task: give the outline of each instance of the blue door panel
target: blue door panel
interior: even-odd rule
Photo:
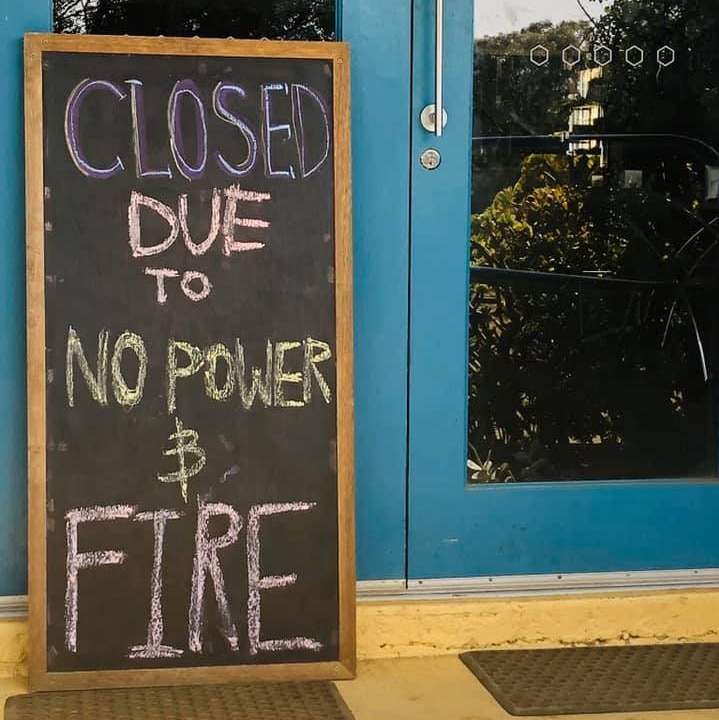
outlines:
[[[436,536],[453,537],[458,502],[463,505],[461,480],[466,462],[466,374],[469,201],[469,169],[468,150],[471,132],[472,46],[472,0],[455,0],[445,4],[444,61],[445,108],[449,119],[442,138],[436,138],[421,127],[419,119],[423,106],[434,102],[435,62],[435,0],[415,0],[412,130],[412,189],[410,397],[409,578],[424,577],[419,568],[433,567],[432,577],[448,574],[438,555],[442,546],[433,541]],[[418,161],[422,151],[435,147],[443,156],[436,170],[425,170]]]
[[[719,484],[714,482],[676,481],[517,484],[467,488],[466,481],[467,346],[470,135],[473,59],[473,0],[456,0],[448,5],[445,20],[445,102],[449,120],[444,136],[438,140],[423,130],[417,120],[422,107],[434,99],[434,0],[415,0],[412,201],[409,492],[409,579],[719,567],[719,535],[716,531],[716,516],[719,509]],[[442,164],[434,172],[421,169],[416,159],[426,147],[436,147],[442,153]]]
[[[0,595],[23,594],[26,590],[26,461],[27,453],[26,430],[25,355],[25,249],[24,224],[23,66],[22,34],[31,31],[46,31],[50,26],[50,9],[47,0],[23,0],[23,2],[6,2],[0,12],[0,95],[4,106],[0,114],[0,157],[4,160],[0,175],[0,216],[3,220],[0,238],[0,305],[2,312],[0,323],[0,478]]]
[[[428,511],[422,529],[414,537],[416,545],[412,547],[412,576],[416,578],[540,574],[645,570],[662,570],[715,567],[719,564],[719,535],[716,531],[716,513],[719,506],[719,485],[651,482],[647,484],[615,485],[589,483],[519,487],[478,488],[463,492],[460,505],[459,492],[451,496],[455,513],[452,517],[444,516],[445,510]]]
[[[353,148],[355,375],[357,525],[357,566],[359,579],[393,579],[405,576],[405,515],[406,481],[408,282],[409,248],[409,130],[411,13],[410,0],[344,0],[342,16],[343,39],[351,44]]]

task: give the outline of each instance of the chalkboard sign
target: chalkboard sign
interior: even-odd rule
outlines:
[[[40,689],[265,679],[340,678],[354,673],[353,402],[352,382],[348,53],[343,44],[28,35],[26,39],[31,683]]]

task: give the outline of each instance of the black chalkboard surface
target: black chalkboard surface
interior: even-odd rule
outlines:
[[[26,128],[28,187],[28,261],[31,679],[34,688],[70,688],[244,679],[349,677],[354,669],[351,316],[347,48],[341,44],[292,43],[30,35],[26,37]]]

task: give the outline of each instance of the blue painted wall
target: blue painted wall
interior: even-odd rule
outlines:
[[[26,446],[25,337],[25,249],[24,226],[24,161],[22,37],[25,32],[49,30],[50,24],[50,8],[48,0],[24,0],[15,3],[7,0],[0,9],[0,88],[3,107],[0,111],[0,157],[4,160],[0,180],[0,309],[0,595],[24,594],[26,590]]]
[[[409,218],[408,214],[409,180],[408,176],[411,21],[410,0],[351,0],[343,4],[339,21],[343,38],[352,44],[354,134],[356,417],[358,572],[360,579],[402,578],[405,573],[405,535],[407,358]],[[0,299],[3,308],[0,317],[0,596],[26,593],[26,451],[24,189],[22,102],[23,77],[22,38],[25,32],[51,30],[51,0],[5,1],[0,13],[0,95],[5,106],[0,113],[0,156],[6,161],[0,179]]]

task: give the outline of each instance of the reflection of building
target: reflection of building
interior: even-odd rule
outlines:
[[[570,134],[585,134],[594,131],[597,121],[604,117],[604,107],[598,102],[589,101],[571,108],[568,130]],[[590,97],[590,90],[592,82],[601,78],[604,70],[600,67],[579,70],[577,74],[577,97],[585,100]],[[588,141],[580,143],[572,143],[572,150],[594,150],[597,145],[596,141]]]
[[[569,131],[573,133],[581,133],[593,128],[597,120],[603,117],[603,109],[601,105],[597,103],[591,103],[572,108],[569,121]]]
[[[592,68],[586,68],[579,71],[577,79],[577,92],[581,97],[586,98],[590,97],[591,83],[596,80],[602,78],[603,74],[603,67],[594,67]]]

